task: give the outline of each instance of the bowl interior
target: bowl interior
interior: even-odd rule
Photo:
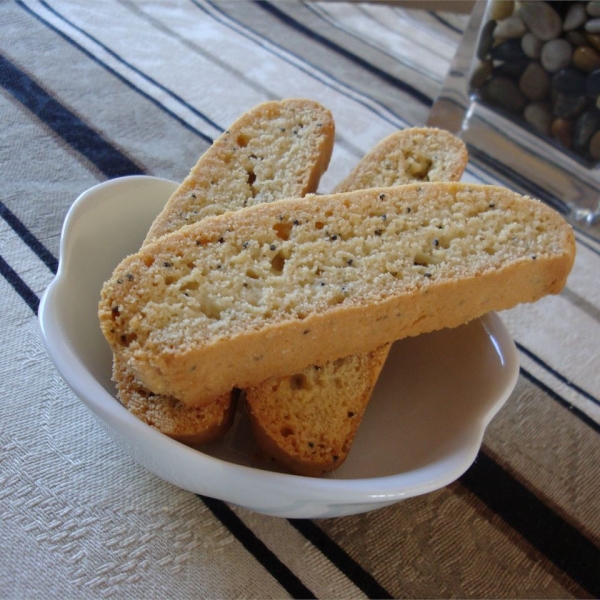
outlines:
[[[507,398],[515,384],[518,365],[514,345],[497,315],[492,313],[467,325],[396,342],[382,373],[348,459],[329,479],[368,478],[423,471],[423,480],[439,477],[440,485],[446,484],[465,470],[476,455],[486,425]],[[52,302],[52,326],[46,322],[46,336],[62,340],[52,346],[51,354],[62,355],[60,370],[65,380],[84,373],[90,383],[98,384],[114,398],[115,392],[111,377],[111,352],[99,329],[97,307],[102,285],[123,257],[138,250],[151,223],[177,184],[156,178],[130,177],[105,183],[84,193],[73,206],[66,220],[61,248],[61,264]],[[230,433],[222,440],[204,447],[202,453],[234,463],[265,469],[273,468],[259,459],[242,409]],[[461,462],[454,465],[455,475],[449,479],[435,470],[442,463],[447,470],[454,457]],[[79,394],[92,410],[99,412],[93,393]],[[115,401],[114,410],[126,411]]]

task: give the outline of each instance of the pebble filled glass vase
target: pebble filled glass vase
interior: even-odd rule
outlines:
[[[600,240],[600,2],[545,1],[515,2],[507,0],[480,1],[475,2],[471,17],[441,91],[429,114],[428,125],[448,129],[463,139],[468,146],[472,165],[486,171],[514,189],[546,201],[572,221],[582,226],[593,236]]]

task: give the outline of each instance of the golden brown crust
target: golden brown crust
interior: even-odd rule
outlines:
[[[144,243],[148,243],[206,216],[239,209],[246,205],[268,201],[288,195],[299,196],[316,191],[321,176],[328,166],[334,142],[334,124],[330,112],[314,101],[301,99],[290,99],[264,103],[246,112],[218,139],[200,159],[184,182],[179,186],[153,224]],[[123,361],[115,356],[113,364],[113,376],[120,402],[141,420],[176,440],[194,447],[217,439],[227,432],[232,422],[238,393],[229,391],[202,407],[188,407],[169,395],[154,394],[144,387],[126,367]],[[255,181],[248,180],[252,172]]]
[[[245,389],[249,419],[256,442],[263,453],[284,468],[294,473],[307,476],[320,476],[341,466],[346,459],[390,348],[387,344],[371,352],[353,356],[327,363],[321,367],[312,366],[297,374],[282,378],[271,378],[256,387]]]
[[[237,402],[238,392],[234,390],[217,398],[209,405],[202,407],[187,407],[174,398],[161,395],[155,395],[139,383],[119,358],[115,357],[113,364],[113,379],[116,385],[120,402],[133,414],[145,423],[172,438],[191,447],[196,447],[220,438],[231,428]]]
[[[572,266],[575,251],[572,230],[558,214],[544,204],[498,187],[466,184],[427,183],[326,196],[274,202],[207,219],[164,237],[123,261],[103,289],[100,316],[105,337],[149,390],[175,396],[187,405],[201,405],[234,387],[248,388],[272,376],[284,376],[312,365],[364,352],[397,339],[464,323],[489,311],[509,308],[520,302],[530,302],[561,289]],[[272,260],[289,247],[285,278]],[[298,226],[291,227],[281,239],[278,227],[298,221]],[[251,239],[257,252],[243,246]],[[223,260],[223,270],[211,265]],[[350,266],[345,255],[356,258]],[[217,294],[207,301],[210,290]]]
[[[409,128],[392,134],[380,142],[365,156],[351,173],[335,188],[335,192],[343,192],[378,187],[391,187],[420,181],[425,182],[446,182],[459,181],[468,162],[468,152],[462,141],[446,131],[434,128]]]
[[[245,391],[249,417],[256,443],[262,452],[283,468],[300,475],[319,476],[341,466],[348,454],[391,344],[387,344],[374,351],[327,363],[317,370],[313,365],[291,377],[273,378]],[[409,128],[388,136],[373,148],[335,189],[336,193],[369,188],[402,185],[417,181],[459,181],[469,158],[463,142],[446,131],[429,128]]]
[[[317,102],[305,99],[288,99],[263,103],[246,112],[218,138],[192,169],[190,173],[174,193],[152,225],[146,238],[147,243],[204,218],[287,197],[300,197],[316,191],[321,177],[328,167],[333,148],[335,128],[331,113]]]

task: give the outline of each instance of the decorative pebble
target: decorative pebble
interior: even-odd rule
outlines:
[[[552,73],[565,68],[570,64],[573,53],[571,45],[565,39],[556,39],[548,42],[543,46],[541,54],[541,62],[545,69]]]
[[[511,78],[500,76],[491,79],[486,82],[482,89],[482,95],[485,101],[500,107],[512,113],[517,113],[523,110],[526,103],[526,99],[519,89],[516,83]]]
[[[488,56],[493,46],[494,42],[493,32],[496,26],[496,21],[492,20],[486,23],[482,29],[478,46],[477,53],[477,57],[481,60],[485,60]]]
[[[559,145],[587,160],[597,161],[600,168],[600,1],[512,1],[494,0],[489,3],[488,20],[482,27],[476,53],[479,61],[472,70],[470,81],[471,90],[478,94],[481,102],[489,104],[512,114],[515,121],[520,121],[540,135],[554,138]]]
[[[596,17],[600,17],[600,2],[596,1],[592,1],[588,2],[585,8],[586,8],[586,12],[591,16]]]
[[[557,142],[566,148],[571,148],[573,140],[573,122],[570,120],[559,118],[554,120],[551,126],[551,134]]]
[[[584,24],[587,18],[586,10],[584,5],[580,3],[575,3],[569,8],[563,23],[563,31],[570,31],[578,28]]]
[[[570,31],[565,34],[565,39],[575,47],[588,45],[588,41],[587,36],[591,34],[586,34],[579,30],[574,31]]]
[[[521,17],[530,30],[542,41],[548,41],[557,38],[562,32],[562,22],[560,16],[552,7],[548,2],[528,2],[522,5],[520,12]]]
[[[583,43],[578,45],[582,46],[589,45],[595,49],[595,50],[600,51],[600,35],[598,34],[588,34],[590,33],[586,34],[586,41]]]
[[[505,61],[511,61],[520,60],[526,58],[521,46],[521,41],[516,39],[511,39],[502,42],[493,47],[490,52],[491,59]]]
[[[582,113],[575,121],[573,133],[573,145],[576,150],[583,151],[587,151],[590,140],[600,125],[600,112],[595,109],[591,109]]]
[[[552,86],[553,90],[569,95],[583,95],[586,91],[588,77],[578,69],[568,68],[558,71],[552,78]]]
[[[517,16],[512,16],[500,21],[499,21],[493,33],[493,35],[496,40],[500,40],[514,38],[521,38],[527,32],[527,28],[522,19]]]
[[[600,54],[590,46],[584,46],[577,48],[573,54],[572,60],[575,67],[583,71],[590,72],[600,67]]]
[[[596,34],[600,33],[600,18],[597,18],[587,21],[584,27],[585,31],[589,33]]]
[[[494,20],[500,20],[505,19],[509,17],[513,14],[514,8],[514,1],[510,0],[495,0],[491,5],[489,17]]]
[[[555,93],[553,97],[553,116],[568,119],[573,118],[581,112],[588,102],[585,95],[576,96],[560,93]]]
[[[531,62],[524,71],[519,80],[519,88],[526,97],[531,100],[541,100],[548,94],[550,87],[550,82],[549,77],[542,65],[536,62]]]
[[[493,63],[490,59],[485,61],[481,61],[473,71],[471,78],[470,83],[473,88],[478,88],[489,78],[492,73]]]
[[[600,96],[600,69],[598,69],[593,71],[587,76],[586,81],[586,93],[589,98],[594,99]]]
[[[493,70],[493,74],[499,76],[508,76],[517,79],[521,76],[531,61],[526,58],[510,61],[506,61],[495,66]]]
[[[589,143],[589,152],[592,158],[597,161],[600,160],[600,131],[597,131],[592,137]]]
[[[544,135],[548,135],[550,134],[553,117],[551,108],[549,104],[541,102],[532,102],[525,107],[523,114],[525,119],[535,130]]]
[[[529,32],[523,36],[521,42],[522,50],[527,57],[534,59],[540,58],[543,42],[536,37],[533,33]]]

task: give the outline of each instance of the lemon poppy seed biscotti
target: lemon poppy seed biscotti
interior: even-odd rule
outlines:
[[[318,103],[303,98],[262,103],[246,112],[203,154],[188,176],[176,190],[152,225],[144,244],[207,216],[239,209],[250,204],[269,201],[290,195],[299,197],[316,190],[320,178],[331,158],[334,136],[334,123],[330,112]],[[188,407],[172,396],[152,393],[136,378],[119,355],[115,355],[113,362],[113,376],[119,400],[128,410],[150,426],[187,445],[196,446],[218,439],[227,432],[233,421],[238,392],[230,390],[214,399],[206,406]]]
[[[557,213],[540,202],[499,187],[454,183],[423,183],[322,196],[317,203],[312,196],[263,204],[203,220],[164,237],[122,261],[103,288],[99,310],[102,331],[111,346],[141,383],[154,393],[171,395],[188,405],[203,405],[234,387],[251,387],[272,376],[286,376],[313,364],[320,365],[348,355],[364,353],[397,339],[463,323],[492,310],[501,310],[560,291],[573,264],[575,249],[573,231]]]
[[[340,467],[347,457],[391,346],[385,344],[370,352],[346,357],[318,366],[314,365],[286,377],[272,377],[257,386],[244,390],[248,416],[256,442],[263,454],[288,471],[301,475],[318,476]],[[464,143],[446,131],[432,128],[411,128],[393,133],[377,144],[333,191],[342,192],[378,187],[403,185],[417,181],[459,181],[469,158]]]

